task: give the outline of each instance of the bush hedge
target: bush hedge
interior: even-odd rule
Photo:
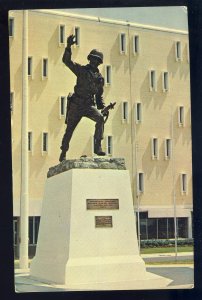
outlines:
[[[173,239],[151,239],[149,240],[141,240],[141,248],[148,248],[165,247],[171,247],[175,246],[175,240]],[[177,245],[180,246],[193,246],[193,239],[178,239],[177,241]]]

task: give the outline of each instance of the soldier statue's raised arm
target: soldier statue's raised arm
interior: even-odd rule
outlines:
[[[66,130],[62,140],[62,144],[60,148],[62,150],[59,159],[60,163],[61,162],[66,159],[66,153],[69,148],[69,144],[74,130],[82,117],[87,117],[96,122],[95,126],[94,141],[94,153],[100,156],[104,156],[105,152],[102,151],[101,144],[101,140],[103,139],[104,127],[104,118],[103,114],[98,110],[106,108],[102,98],[103,93],[104,79],[99,71],[98,66],[103,63],[103,53],[95,49],[92,50],[87,57],[90,63],[84,66],[79,64],[72,61],[71,56],[72,54],[71,47],[75,42],[75,36],[71,35],[67,39],[67,46],[64,53],[62,60],[65,65],[76,75],[77,79],[76,84],[74,88],[74,93],[68,97],[68,101],[66,119],[65,123],[67,124]]]

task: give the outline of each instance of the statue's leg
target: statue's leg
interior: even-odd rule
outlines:
[[[60,162],[64,160],[65,160],[66,156],[66,152],[67,152],[69,148],[69,144],[72,137],[74,131],[76,127],[81,119],[82,116],[74,109],[72,109],[71,111],[70,109],[68,116],[68,120],[66,130],[62,140],[62,143],[60,148],[62,151],[59,160]]]
[[[96,107],[91,106],[91,107],[86,108],[84,112],[83,110],[83,116],[89,118],[95,122],[96,122],[95,126],[94,141],[94,153],[98,154],[96,155],[104,156],[105,154],[106,153],[102,151],[101,144],[101,140],[103,139],[104,129],[104,118],[103,116]]]

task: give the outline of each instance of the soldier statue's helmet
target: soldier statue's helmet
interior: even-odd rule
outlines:
[[[94,57],[99,58],[100,62],[103,63],[103,53],[97,50],[98,49],[93,49],[89,54],[87,57],[88,60],[90,60],[90,57]]]

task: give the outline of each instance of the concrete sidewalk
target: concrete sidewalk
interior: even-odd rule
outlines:
[[[176,254],[174,253],[164,253],[146,254],[141,254],[141,256],[145,262],[145,263],[156,262],[172,262],[189,260],[193,260],[193,252],[180,252]]]

